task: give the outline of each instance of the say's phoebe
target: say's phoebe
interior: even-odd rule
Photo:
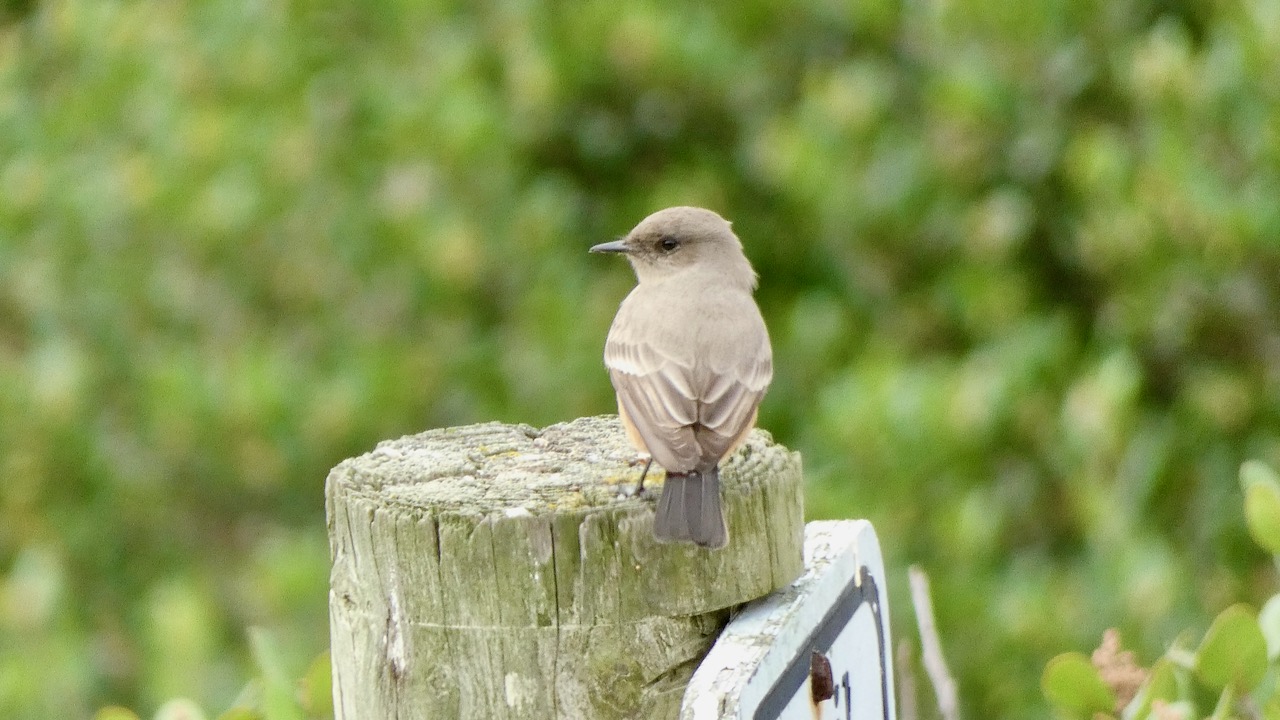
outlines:
[[[706,548],[722,548],[729,540],[719,494],[718,463],[743,441],[755,423],[758,406],[772,377],[771,349],[765,325],[752,295],[757,279],[730,224],[716,213],[695,207],[672,207],[645,217],[624,239],[591,247],[591,251],[626,253],[639,282],[621,304],[605,343],[604,360],[617,396],[619,414],[630,442],[668,472],[654,522],[654,536],[660,541],[688,540]]]

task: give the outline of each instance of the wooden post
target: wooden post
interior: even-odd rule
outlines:
[[[540,429],[494,423],[432,431],[382,443],[371,453],[342,462],[328,475],[326,501],[332,560],[330,604],[335,711],[340,720],[399,718],[676,718],[689,677],[727,620],[730,608],[786,586],[802,572],[803,519],[800,459],[759,430],[722,466],[724,504],[730,530],[730,546],[713,552],[687,544],[657,544],[651,536],[653,504],[663,474],[655,466],[649,478],[655,493],[628,497],[641,471],[615,417],[592,417]]]

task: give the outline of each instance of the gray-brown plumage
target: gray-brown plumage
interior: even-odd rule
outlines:
[[[742,442],[754,425],[759,404],[772,377],[771,349],[765,325],[752,295],[757,279],[730,224],[713,211],[690,207],[674,207],[649,215],[623,239],[591,248],[592,252],[625,252],[639,281],[622,303],[606,340],[604,360],[617,395],[619,413],[630,441],[668,472],[654,522],[654,535],[660,541],[687,540],[708,548],[723,548],[729,540],[719,494],[718,463]]]

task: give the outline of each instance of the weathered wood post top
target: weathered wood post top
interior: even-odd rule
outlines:
[[[801,573],[804,528],[800,458],[758,430],[722,466],[723,501],[730,534],[729,547],[713,551],[682,543],[658,544],[652,537],[653,504],[663,477],[655,464],[643,498],[630,495],[642,469],[615,416],[585,418],[541,429],[495,423],[437,430],[381,443],[373,452],[340,463],[328,476],[326,502],[332,559],[330,606],[335,705],[337,718],[676,718],[686,682],[728,618],[728,609],[784,587]]]

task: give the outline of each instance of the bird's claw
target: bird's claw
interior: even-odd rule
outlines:
[[[631,498],[644,498],[647,496],[644,483],[648,472],[652,464],[652,457],[647,458],[638,458],[630,462],[632,466],[637,465],[643,462],[644,466],[640,477],[633,490],[623,492],[623,496]]]

